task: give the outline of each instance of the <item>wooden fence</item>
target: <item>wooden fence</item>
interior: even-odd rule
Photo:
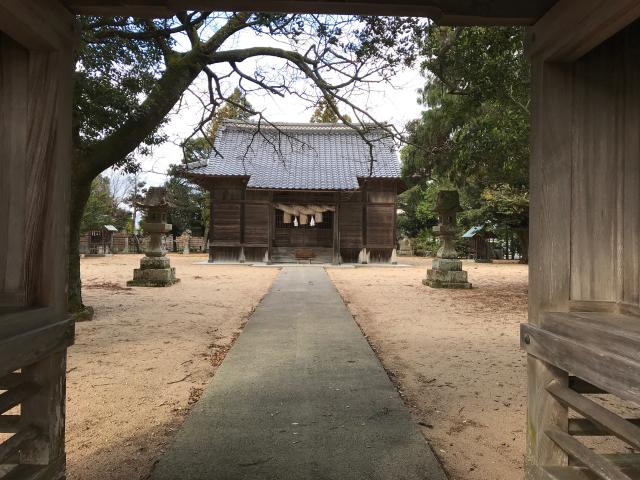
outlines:
[[[115,254],[122,253],[143,253],[148,246],[149,238],[126,233],[119,232],[114,233],[111,246],[111,253]],[[183,240],[180,237],[176,238],[169,235],[164,237],[163,242],[164,248],[170,252],[182,252],[184,248]],[[207,243],[204,237],[198,237],[194,236],[189,239],[189,248],[191,252],[202,252],[206,251]],[[89,235],[81,235],[80,240],[80,254],[89,254]]]

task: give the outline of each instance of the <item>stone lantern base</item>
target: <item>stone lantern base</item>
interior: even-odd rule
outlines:
[[[180,281],[175,274],[175,268],[170,266],[170,261],[168,257],[163,256],[161,257],[143,257],[140,262],[140,269],[134,269],[134,279],[127,282],[127,286],[162,287],[170,286]]]
[[[433,288],[472,289],[472,284],[467,281],[467,272],[462,270],[462,264],[461,260],[455,259],[449,259],[437,258],[433,260],[432,269],[427,270],[427,278],[423,280],[423,284]]]

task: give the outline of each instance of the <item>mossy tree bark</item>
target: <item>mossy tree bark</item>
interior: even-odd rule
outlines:
[[[288,91],[287,84],[271,86],[258,74],[253,78],[238,69],[237,64],[254,57],[271,57],[285,60],[309,78],[327,99],[337,94],[337,89],[322,79],[317,70],[321,64],[319,60],[295,51],[269,47],[258,47],[221,50],[223,43],[239,31],[256,26],[252,21],[252,13],[242,12],[233,15],[206,41],[200,41],[197,26],[186,21],[183,25],[191,43],[191,51],[177,52],[171,49],[166,41],[168,33],[157,30],[154,25],[148,27],[152,30],[143,32],[117,31],[114,35],[129,39],[133,37],[153,40],[162,44],[165,67],[144,101],[131,111],[126,120],[118,128],[99,140],[84,141],[78,132],[74,140],[75,153],[72,163],[72,180],[70,229],[68,295],[68,311],[75,312],[84,310],[80,272],[80,225],[93,180],[108,168],[124,163],[126,158],[148,138],[155,133],[171,110],[200,73],[205,72],[209,79],[211,102],[230,101],[219,89],[219,80],[208,67],[214,64],[226,63],[244,80],[267,91],[281,95],[280,89]],[[352,81],[360,80],[359,75],[354,75]],[[331,105],[336,108],[335,101],[331,99]],[[252,114],[263,115],[255,110]]]
[[[68,311],[76,313],[84,310],[82,295],[79,251],[81,222],[93,180],[105,170],[120,163],[148,137],[156,131],[173,107],[196,78],[209,64],[216,61],[215,53],[226,39],[247,26],[248,14],[241,13],[235,16],[205,43],[195,45],[192,50],[185,53],[167,51],[165,57],[166,67],[152,91],[123,125],[105,138],[88,144],[83,144],[79,134],[75,139],[75,155],[72,162],[68,273]],[[235,59],[243,60],[240,51]],[[229,61],[226,57],[223,61]]]
[[[76,314],[81,312],[85,309],[82,299],[80,265],[80,230],[84,209],[90,194],[91,182],[78,184],[72,179],[73,186],[71,191],[72,195],[70,206],[69,254],[68,263],[68,289],[67,293],[68,309],[69,313]]]

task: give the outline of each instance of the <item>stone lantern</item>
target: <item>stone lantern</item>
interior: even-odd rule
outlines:
[[[460,205],[458,192],[454,190],[442,190],[438,192],[437,202],[434,210],[438,215],[439,224],[432,229],[440,241],[440,247],[432,264],[432,268],[427,271],[427,278],[422,282],[426,285],[435,288],[446,288],[467,289],[473,287],[467,280],[467,272],[462,270],[462,262],[457,257],[457,253],[455,249],[455,238],[457,234],[457,213],[462,210]]]
[[[142,226],[145,233],[149,235],[149,246],[145,251],[145,255],[140,262],[140,268],[134,270],[134,278],[126,283],[130,286],[137,286],[160,287],[169,286],[179,281],[175,275],[175,268],[170,266],[170,261],[162,245],[162,235],[171,232],[172,225],[167,223],[167,215],[170,203],[166,201],[166,189],[162,187],[150,187],[143,203],[137,205],[146,212],[145,222]]]

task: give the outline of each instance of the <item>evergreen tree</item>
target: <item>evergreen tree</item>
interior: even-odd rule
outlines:
[[[322,98],[318,103],[310,119],[310,123],[339,123],[340,119],[336,113],[329,104],[326,99]],[[347,114],[342,115],[348,122],[352,121],[350,116]]]
[[[529,106],[530,71],[528,62],[524,55],[524,31],[519,28],[464,28],[434,27],[427,30],[422,45],[422,52],[425,57],[422,68],[427,81],[421,95],[421,102],[427,107],[421,117],[408,125],[410,144],[402,150],[403,174],[407,182],[412,185],[434,181],[449,182],[460,191],[467,211],[462,216],[467,225],[490,222],[501,228],[508,227],[518,234],[523,260],[527,261],[528,233],[528,182],[530,117]]]
[[[206,128],[206,135],[188,138],[183,144],[184,163],[199,161],[207,159],[211,155],[217,134],[220,127],[225,120],[233,119],[246,120],[251,119],[253,107],[247,99],[245,93],[236,87],[233,92],[220,108],[217,109],[211,121]]]
[[[87,232],[93,230],[99,230],[106,224],[111,223],[112,215],[112,201],[109,192],[109,181],[107,177],[99,176],[92,183],[91,190],[81,222],[81,232]]]

